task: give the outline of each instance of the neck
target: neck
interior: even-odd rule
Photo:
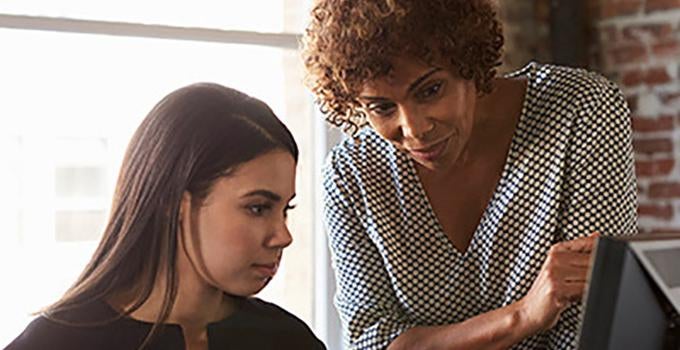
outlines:
[[[164,323],[181,325],[183,329],[205,329],[208,324],[225,318],[236,310],[238,306],[238,298],[225,294],[219,289],[207,284],[186,261],[184,254],[178,254],[177,272],[178,282],[176,298],[168,318]],[[161,273],[156,277],[150,296],[141,306],[130,314],[131,318],[146,322],[154,323],[163,310],[163,299],[168,287],[165,280],[165,269],[161,269]],[[123,311],[133,305],[135,299],[139,294],[141,288],[137,288],[130,292],[118,295],[111,299],[110,303]]]

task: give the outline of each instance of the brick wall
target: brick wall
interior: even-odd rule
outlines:
[[[547,1],[525,0],[504,0],[496,2],[499,9],[499,14],[503,22],[503,26],[505,41],[503,65],[499,70],[503,73],[515,70],[522,67],[532,60],[546,62],[550,60],[549,45],[549,5]]]
[[[571,0],[583,1],[589,8],[591,27],[590,47],[591,59],[589,68],[600,72],[618,84],[626,96],[632,112],[634,135],[634,144],[640,201],[639,212],[640,232],[671,231],[680,233],[680,0]],[[547,62],[551,61],[549,30],[550,10],[549,0],[504,0],[498,2],[500,15],[503,20],[506,39],[506,55],[503,70],[513,69],[532,59]]]
[[[641,232],[668,231],[680,232],[680,0],[591,0],[595,17],[592,24],[595,37],[593,41],[593,67],[618,83],[626,95],[632,112],[634,135],[634,145],[640,198],[639,219]]]

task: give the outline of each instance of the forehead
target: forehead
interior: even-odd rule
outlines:
[[[276,150],[259,156],[238,166],[232,173],[227,176],[219,178],[212,191],[217,195],[232,196],[238,196],[256,189],[267,189],[287,198],[295,192],[295,169],[296,165],[292,155],[284,151]]]
[[[365,82],[360,87],[358,96],[373,96],[387,90],[400,89],[406,88],[421,77],[434,69],[440,68],[417,59],[408,57],[397,57],[390,61],[392,67],[389,73],[387,74]]]

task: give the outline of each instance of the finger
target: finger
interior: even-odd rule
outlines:
[[[570,254],[565,254],[565,262],[568,266],[580,268],[587,270],[590,268],[591,262],[591,252],[579,252],[575,253],[573,252]]]
[[[563,266],[555,267],[551,270],[551,274],[552,278],[558,285],[569,284],[577,284],[579,283],[584,284],[587,280],[588,272],[587,268],[565,265]]]
[[[564,283],[568,285],[579,284],[583,284],[584,286],[587,282],[587,277],[588,277],[587,273],[583,273],[575,272],[574,273],[567,275],[564,279]]]
[[[598,236],[592,235],[580,238],[569,241],[561,242],[556,245],[559,251],[567,251],[588,252],[592,251]]]
[[[567,251],[559,251],[551,253],[551,265],[553,264],[557,266],[569,266],[582,268],[587,269],[590,267],[591,261],[591,252]]]

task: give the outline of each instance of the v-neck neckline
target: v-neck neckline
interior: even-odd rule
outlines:
[[[446,246],[448,250],[458,257],[465,258],[474,253],[478,245],[480,236],[484,230],[481,228],[495,224],[490,222],[489,214],[505,186],[505,180],[508,176],[516,158],[514,150],[519,146],[519,134],[525,127],[529,106],[529,98],[533,93],[533,88],[532,77],[536,67],[535,62],[531,62],[519,70],[505,75],[505,77],[511,78],[522,76],[527,76],[527,81],[521,111],[506,154],[503,169],[490,198],[486,205],[478,224],[475,228],[471,239],[466,249],[462,251],[456,247],[447,235],[432,205],[422,182],[416,168],[415,161],[406,154],[402,154],[408,159],[406,160],[408,175],[413,178],[417,191],[416,195],[422,200],[429,221],[435,228],[435,234],[440,242]]]

